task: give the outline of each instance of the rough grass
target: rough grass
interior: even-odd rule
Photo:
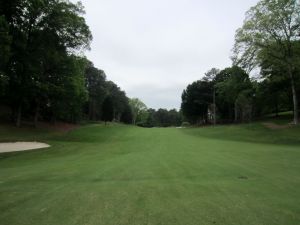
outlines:
[[[160,225],[196,225],[209,224],[232,225],[298,225],[300,220],[300,131],[299,127],[279,130],[270,130],[259,123],[255,124],[184,129],[168,128],[154,128],[148,129],[119,125],[88,125],[65,134],[53,133],[47,130],[37,131],[33,129],[18,129],[6,127],[0,127],[0,140],[31,140],[46,141],[52,148],[25,152],[0,154],[0,224],[7,225],[103,225]]]

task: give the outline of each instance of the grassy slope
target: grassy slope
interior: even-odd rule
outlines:
[[[214,128],[186,129],[160,128],[148,129],[118,125],[106,127],[102,125],[92,125],[81,128],[65,135],[60,135],[45,131],[20,130],[4,127],[0,128],[0,140],[44,140],[51,144],[52,148],[27,152],[0,154],[0,225],[49,225],[53,224],[58,225],[97,225],[141,225],[145,224],[178,225],[218,224],[225,225],[280,225],[299,224],[300,218],[300,162],[300,128],[271,131],[257,124],[239,126],[222,126]],[[242,176],[249,179],[237,179]]]

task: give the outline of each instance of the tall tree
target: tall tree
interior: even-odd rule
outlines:
[[[8,61],[10,53],[10,47],[12,39],[10,34],[9,33],[9,26],[7,22],[5,17],[3,16],[4,15],[0,16],[0,71],[4,71],[6,64]]]
[[[136,124],[137,120],[138,117],[141,116],[142,113],[147,111],[147,107],[140,99],[136,98],[133,98],[129,100],[129,103],[131,107],[132,111],[133,120],[133,124]]]
[[[193,82],[192,84],[188,85],[186,89],[183,91],[182,98],[182,102],[181,107],[183,115],[192,123],[206,123],[208,118],[208,110],[209,106],[212,102],[213,98],[213,86],[211,82],[207,81],[200,80],[200,81]]]
[[[129,101],[127,105],[126,103],[126,105],[120,119],[120,121],[126,124],[132,124],[132,112],[131,108],[129,104]]]
[[[58,68],[58,72],[59,76],[57,81],[57,77],[56,77],[48,83],[52,86],[48,92],[49,95],[47,97],[53,120],[59,119],[70,122],[76,122],[81,119],[82,112],[83,106],[87,99],[88,98],[86,89],[85,88],[85,84],[84,75],[86,62],[85,58],[78,57],[71,55],[63,58],[61,64],[62,68]]]
[[[0,15],[4,16],[9,26],[9,33],[12,37],[11,50],[11,55],[5,71],[9,77],[9,90],[8,97],[16,115],[16,126],[20,125],[22,110],[26,104],[28,106],[33,99],[38,110],[40,102],[39,97],[45,95],[45,91],[51,88],[51,83],[45,83],[45,80],[53,80],[53,77],[60,79],[58,74],[51,72],[57,69],[57,65],[53,65],[54,59],[60,56],[68,57],[73,53],[84,48],[88,48],[92,37],[88,27],[82,15],[84,13],[82,3],[72,3],[68,1],[46,0],[14,0],[10,1],[2,0],[0,5],[6,7],[0,9]],[[40,88],[42,83],[43,88]]]
[[[115,83],[111,81],[107,81],[106,84],[108,95],[110,95],[112,100],[114,110],[114,114],[113,116],[116,121],[120,121],[122,115],[126,108],[129,103],[129,99],[127,97],[125,92],[118,87]]]
[[[212,82],[213,88],[213,97],[212,108],[213,113],[212,118],[213,116],[213,122],[215,126],[217,122],[216,107],[216,78],[217,76],[220,72],[220,70],[216,68],[213,68],[211,69],[205,73],[205,77],[204,75],[203,80],[208,82]]]
[[[270,76],[259,82],[258,81],[252,82],[253,86],[255,95],[253,99],[254,100],[253,109],[254,115],[257,117],[273,113],[278,117],[279,112],[284,111],[288,111],[292,109],[292,101],[289,101],[293,98],[290,93],[289,82],[287,79],[276,79],[281,77],[274,76]]]
[[[4,96],[5,93],[7,88],[8,81],[8,77],[4,71],[9,58],[10,52],[11,37],[9,34],[9,27],[7,22],[4,16],[0,16],[0,97]]]
[[[221,71],[217,75],[215,79],[216,93],[216,99],[219,112],[220,116],[230,121],[234,118],[234,122],[238,122],[239,112],[240,110],[241,114],[245,114],[246,108],[249,108],[250,100],[251,96],[252,86],[250,81],[249,76],[244,70],[237,66],[233,66],[225,69]]]
[[[85,71],[86,87],[88,91],[88,118],[91,120],[97,120],[101,118],[102,108],[102,104],[105,98],[108,93],[106,86],[106,76],[103,70],[98,70],[100,69],[95,68],[92,62],[88,62],[88,63],[87,67]]]
[[[294,124],[298,124],[298,99],[296,87],[295,72],[296,62],[299,61],[299,54],[296,53],[295,45],[293,43],[300,40],[300,4],[298,0],[260,0],[257,4],[248,11],[242,28],[238,29],[236,34],[233,59],[235,64],[238,64],[245,68],[251,69],[260,63],[259,53],[262,51],[271,59],[276,63],[280,64],[284,69],[289,78],[293,97],[294,115]]]
[[[103,104],[102,108],[103,108],[102,120],[105,121],[105,125],[107,121],[112,121],[114,117],[114,113],[113,102],[111,96],[107,96],[104,101]]]

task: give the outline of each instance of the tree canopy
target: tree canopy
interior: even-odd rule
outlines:
[[[136,124],[137,118],[142,116],[142,114],[146,112],[147,108],[147,107],[140,99],[136,98],[133,98],[129,100],[129,103],[131,107],[133,118],[133,124]]]
[[[298,43],[300,39],[300,3],[296,0],[261,0],[247,12],[243,26],[237,30],[235,40],[233,60],[235,64],[240,65],[244,68],[252,69],[256,66],[261,65],[263,59],[267,58],[274,65],[280,65],[282,69],[281,77],[287,74],[290,80],[290,84],[293,97],[294,115],[294,123],[298,124],[298,99],[296,87],[296,73],[295,71],[298,65],[300,55],[299,54]]]
[[[76,122],[83,119],[99,120],[103,118],[108,118],[107,113],[111,113],[110,117],[118,121],[122,118],[128,121],[128,111],[129,103],[125,92],[120,89],[113,81],[107,81],[104,71],[96,68],[93,63],[87,60],[83,54],[85,50],[89,50],[92,36],[83,16],[85,12],[81,2],[74,3],[67,0],[0,0],[0,95],[1,103],[10,106],[12,113],[11,117],[19,127],[22,119],[33,119],[35,126],[39,119],[50,121],[62,120],[69,122]],[[121,116],[126,112],[127,116]],[[112,110],[111,105],[106,102],[112,103]]]

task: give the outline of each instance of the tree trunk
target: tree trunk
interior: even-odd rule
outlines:
[[[137,116],[135,115],[133,115],[132,121],[133,125],[136,125],[136,120]]]
[[[16,127],[20,127],[21,126],[22,112],[22,107],[21,103],[20,103],[17,109],[16,120]]]
[[[293,122],[296,126],[298,123],[298,102],[296,89],[295,85],[295,81],[293,75],[291,66],[289,64],[288,71],[289,69],[289,74],[291,82],[291,86],[293,98],[293,106],[294,120]]]

